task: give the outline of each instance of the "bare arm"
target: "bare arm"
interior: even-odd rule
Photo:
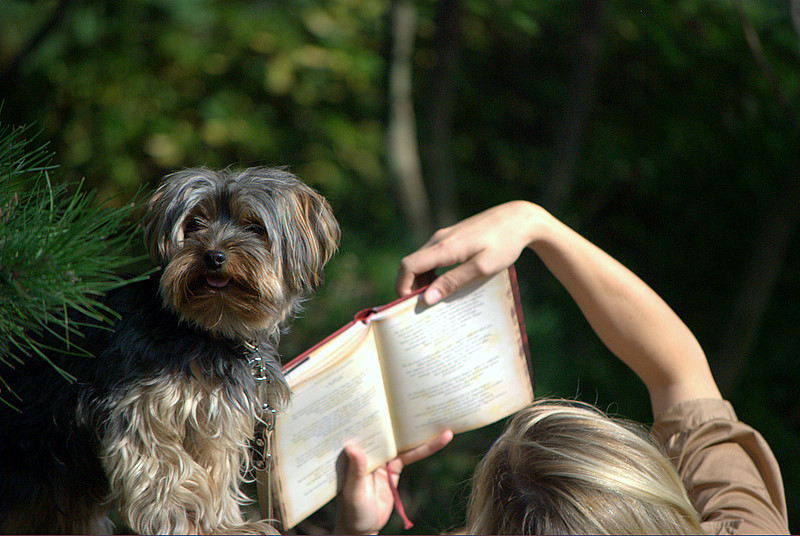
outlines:
[[[419,250],[403,259],[397,281],[397,291],[402,295],[411,291],[418,276],[437,267],[459,264],[435,280],[425,294],[426,302],[437,301],[476,277],[495,273],[513,263],[525,247],[531,248],[568,291],[605,345],[640,377],[647,387],[655,416],[673,403],[696,398],[721,398],[702,349],[690,330],[655,292],[624,266],[536,205],[522,201],[515,201],[495,207],[438,232]]]

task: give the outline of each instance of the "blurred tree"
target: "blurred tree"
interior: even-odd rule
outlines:
[[[14,56],[3,68],[0,72],[0,94],[3,94],[7,89],[19,75],[20,67],[25,60],[40,44],[47,37],[62,23],[68,0],[59,0],[56,4],[49,16],[37,31],[29,38],[27,43],[16,51]]]
[[[427,141],[423,150],[426,180],[432,195],[433,215],[438,228],[450,225],[459,220],[456,201],[457,184],[453,156],[453,119],[456,104],[458,100],[455,94],[459,78],[459,71],[461,64],[462,32],[461,28],[463,8],[461,0],[442,0],[437,2],[434,21],[435,29],[432,46],[432,54],[436,69],[431,69],[431,75],[426,90],[427,98],[421,100],[421,106],[425,107],[424,124],[427,131]]]
[[[790,171],[780,181],[761,220],[743,279],[742,288],[734,302],[728,323],[716,352],[711,355],[711,363],[718,382],[723,392],[731,391],[741,379],[746,359],[751,354],[764,319],[768,303],[773,296],[778,277],[784,265],[786,252],[800,220],[800,160],[796,160]],[[796,108],[784,92],[781,83],[764,51],[760,38],[741,0],[736,0],[734,4],[742,26],[743,34],[755,60],[785,117],[786,122],[800,135],[800,120]]]
[[[411,0],[392,0],[390,10],[390,20],[392,37],[391,60],[389,68],[389,109],[387,147],[389,168],[398,188],[400,201],[409,221],[411,232],[415,240],[420,241],[428,237],[433,231],[430,205],[423,181],[417,138],[416,118],[412,93],[412,58],[416,33],[416,10]]]
[[[714,357],[716,373],[733,378],[725,392],[744,419],[763,431],[783,466],[793,532],[800,530],[800,462],[793,454],[800,437],[798,334],[800,281],[796,189],[800,135],[774,93],[775,80],[790,108],[800,102],[799,46],[793,20],[799,2],[635,0],[566,2],[533,0],[400,0],[416,13],[405,53],[413,100],[405,105],[420,126],[415,136],[433,219],[438,226],[515,197],[547,202],[566,221],[639,273],[676,309]],[[194,165],[286,164],[329,197],[344,229],[340,253],[328,267],[328,282],[281,345],[288,358],[345,322],[355,310],[391,299],[398,259],[428,237],[412,233],[389,162],[390,82],[394,29],[386,0],[211,1],[207,0],[71,1],[0,1],[0,73],[16,62],[15,74],[0,92],[9,121],[18,125],[36,121],[60,158],[60,178],[75,183],[81,178],[122,204],[131,192],[180,166]],[[519,268],[539,394],[576,395],[632,418],[650,419],[643,391],[627,369],[612,363],[569,299],[535,259],[523,255]],[[487,429],[463,438],[441,455],[412,468],[400,488],[420,533],[456,527],[464,510],[448,491],[461,486],[497,429]],[[772,76],[753,58],[752,35],[757,36]],[[34,37],[60,7],[60,22],[36,41]],[[743,31],[742,11],[753,29]]]
[[[593,108],[593,103],[601,61],[601,49],[605,24],[605,0],[584,0],[579,10],[579,27],[570,77],[566,90],[565,105],[562,117],[557,126],[553,146],[553,159],[542,198],[542,206],[557,215],[561,213],[565,204],[569,201],[576,179],[576,170],[580,161],[586,131],[590,123],[589,116]]]

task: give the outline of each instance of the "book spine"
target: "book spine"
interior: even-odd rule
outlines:
[[[519,325],[519,331],[521,339],[520,342],[525,355],[532,386],[535,388],[535,382],[530,365],[531,359],[528,337],[524,322],[524,318],[522,309],[522,305],[515,265],[511,264],[508,269],[508,274],[517,321]]]

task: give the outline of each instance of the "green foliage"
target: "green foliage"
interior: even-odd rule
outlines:
[[[134,204],[112,209],[96,205],[95,193],[82,191],[80,184],[71,192],[67,184],[51,182],[51,174],[55,169],[45,145],[36,146],[33,138],[27,138],[28,128],[16,128],[0,125],[0,369],[24,362],[29,356],[50,361],[39,338],[44,333],[49,333],[65,342],[68,350],[80,355],[89,355],[80,348],[80,325],[70,321],[67,311],[74,310],[102,323],[113,313],[96,300],[103,293],[127,281],[116,272],[131,262],[129,244],[134,228],[126,223]],[[71,379],[67,373],[58,369],[66,378]]]
[[[326,270],[327,282],[283,341],[282,350],[288,359],[348,320],[357,310],[391,300],[398,259],[415,247],[385,170],[387,2],[376,0],[213,1],[203,0],[104,0],[71,3],[58,27],[22,62],[19,75],[4,91],[8,117],[17,124],[39,123],[60,159],[59,179],[76,184],[81,177],[120,207],[138,186],[152,184],[162,175],[181,166],[286,165],[328,197],[343,227],[342,249]],[[572,188],[559,216],[640,274],[673,306],[712,356],[721,340],[759,239],[757,232],[788,178],[797,175],[800,135],[779,107],[767,79],[754,60],[733,4],[717,0],[624,0],[605,3],[597,78]],[[533,0],[464,0],[460,21],[461,59],[455,82],[452,155],[459,216],[464,217],[512,197],[540,201],[548,183],[564,109],[571,101],[576,44],[582,38],[583,3]],[[525,254],[518,264],[539,395],[577,396],[632,418],[651,419],[645,395],[637,379],[608,355],[567,295],[536,260]],[[768,437],[783,468],[793,533],[800,529],[800,478],[793,446],[800,440],[800,406],[797,402],[800,303],[792,298],[800,287],[800,243],[795,229],[758,341],[738,386],[726,392],[744,419]],[[497,432],[486,428],[411,469],[400,489],[420,533],[457,527],[462,513],[452,490],[463,489],[474,462]],[[799,104],[798,37],[791,24],[788,2],[742,2],[789,103]],[[0,4],[0,72],[54,9],[56,1],[7,0]],[[435,0],[418,0],[418,31],[414,60],[414,84],[419,124],[424,124],[431,81],[442,65],[436,49]],[[429,132],[419,129],[421,148],[430,142]]]

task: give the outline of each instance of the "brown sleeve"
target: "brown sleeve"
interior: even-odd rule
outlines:
[[[703,528],[710,533],[743,534],[788,534],[788,520],[783,484],[778,464],[768,444],[756,430],[738,420],[733,408],[727,401],[714,399],[700,399],[683,402],[670,407],[655,419],[652,431],[654,436],[666,449],[688,491],[689,495],[703,522]]]

